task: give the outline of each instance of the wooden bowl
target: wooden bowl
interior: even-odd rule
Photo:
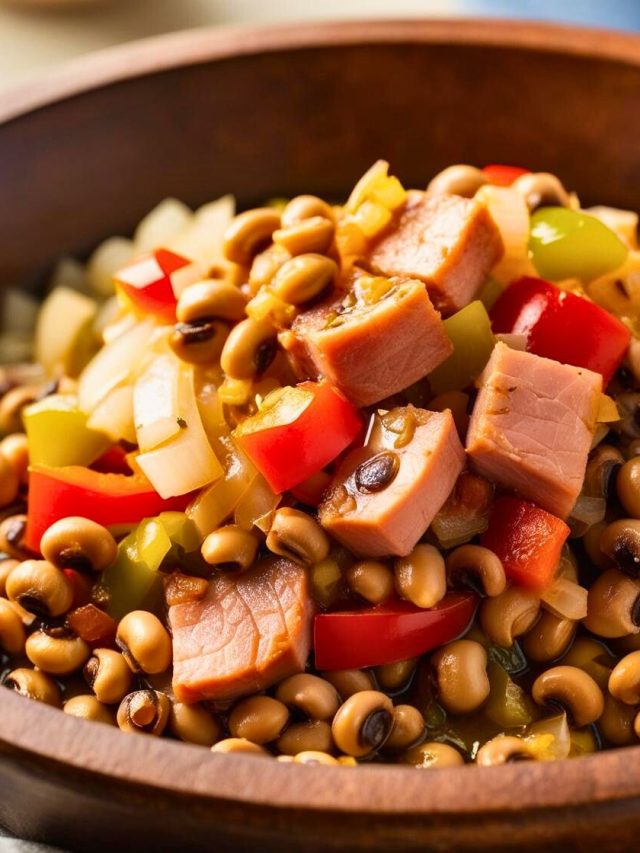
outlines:
[[[418,187],[443,166],[457,162],[511,162],[557,173],[586,200],[640,208],[640,37],[537,25],[484,22],[412,22],[299,26],[265,30],[212,30],[170,36],[93,56],[0,99],[0,282],[35,286],[59,254],[85,251],[106,235],[125,233],[162,197],[173,194],[194,205],[234,190],[243,204],[306,190],[339,198],[373,160],[384,156],[407,183]],[[351,769],[285,765],[259,758],[211,755],[207,750],[87,724],[0,690],[0,821],[23,836],[87,850],[419,850],[629,850],[635,846],[640,828],[640,746],[565,762],[427,771],[385,765]]]

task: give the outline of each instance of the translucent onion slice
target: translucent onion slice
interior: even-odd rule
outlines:
[[[504,256],[492,270],[491,275],[501,283],[507,284],[525,275],[538,275],[529,257],[529,240],[530,220],[528,207],[523,196],[511,188],[486,185],[477,190],[475,198],[486,205],[500,232],[504,246]]]
[[[153,319],[145,319],[129,328],[102,348],[87,366],[80,376],[78,387],[79,406],[84,411],[90,413],[113,388],[127,381],[139,368],[153,334],[155,326]]]
[[[571,520],[579,521],[589,526],[596,524],[604,519],[606,511],[606,502],[604,498],[600,497],[593,497],[586,495],[580,495],[576,501],[571,513]]]
[[[122,440],[132,443],[136,443],[136,432],[134,427],[133,408],[133,388],[129,383],[112,389],[93,411],[87,421],[87,426],[91,429],[102,432],[115,442]]]
[[[223,473],[223,468],[216,456],[206,435],[198,409],[194,385],[194,367],[181,365],[178,386],[178,401],[179,433],[169,441],[156,449],[140,454],[137,458],[137,463],[159,494],[164,498],[185,494],[200,488],[218,479]]]
[[[193,213],[189,207],[182,202],[174,198],[166,198],[157,205],[139,222],[134,235],[135,252],[141,254],[161,248],[191,225],[193,221]]]
[[[226,195],[215,201],[207,204],[197,210],[190,224],[181,232],[167,242],[166,248],[192,259],[200,264],[203,270],[209,270],[217,265],[227,266],[222,252],[223,236],[235,213],[235,198],[231,195]]]
[[[250,530],[260,522],[262,530],[268,523],[280,502],[282,496],[275,494],[262,475],[258,474],[242,496],[235,509],[234,516],[235,523],[245,529]]]
[[[567,721],[566,714],[562,714],[535,722],[528,727],[525,741],[532,750],[538,760],[555,760],[567,758],[571,748],[571,734]]]
[[[500,342],[504,343],[512,349],[520,351],[526,351],[528,339],[527,334],[513,333],[501,333],[496,335],[495,336],[496,342]]]
[[[66,287],[57,287],[51,292],[42,305],[38,316],[35,335],[35,360],[41,364],[50,375],[62,372],[72,376],[72,369],[76,360],[76,355],[82,348],[84,340],[93,337],[91,327],[97,308],[96,301],[76,291]]]
[[[135,251],[133,242],[127,238],[115,236],[106,240],[97,247],[88,260],[86,271],[90,288],[99,297],[106,298],[114,294],[113,277],[118,270],[127,265],[134,255]]]
[[[133,390],[133,413],[138,446],[141,452],[147,452],[169,440],[180,431],[178,404],[178,389],[180,373],[180,364],[176,357],[166,352],[155,357],[136,381]]]
[[[541,595],[541,601],[544,608],[560,618],[577,621],[586,617],[587,613],[587,604],[588,590],[579,584],[561,576]]]

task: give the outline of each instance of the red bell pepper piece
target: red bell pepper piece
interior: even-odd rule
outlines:
[[[465,632],[473,618],[478,599],[474,593],[448,593],[435,608],[421,609],[406,601],[394,601],[363,610],[330,612],[317,615],[314,621],[315,664],[317,668],[327,670],[357,668],[388,664],[417,656],[455,639]]]
[[[175,323],[177,298],[185,287],[199,279],[201,274],[197,264],[182,256],[165,249],[160,249],[139,258],[116,273],[114,278],[117,288],[129,299],[134,309],[145,314],[152,314],[167,323]]]
[[[542,279],[526,277],[512,283],[498,299],[490,313],[494,332],[527,334],[527,351],[568,364],[586,368],[602,374],[605,387],[621,363],[629,346],[631,335],[627,327],[613,315],[587,299],[565,291]]]
[[[263,409],[243,422],[234,432],[234,438],[265,478],[276,493],[281,493],[298,485],[315,474],[336,458],[360,434],[362,423],[358,411],[335,387],[326,382],[305,382],[295,387],[287,387],[275,392],[270,401],[267,396]]]
[[[528,174],[530,170],[520,167],[501,164],[490,164],[485,166],[482,170],[485,176],[490,183],[495,185],[508,187],[519,177],[524,174]]]
[[[98,472],[129,475],[133,472],[127,462],[127,453],[121,445],[116,444],[111,447],[90,465],[91,469]]]
[[[98,647],[109,647],[114,645],[117,627],[116,621],[109,615],[91,603],[70,612],[67,618],[70,625],[77,635],[93,648]]]
[[[183,511],[191,498],[187,495],[166,499],[161,498],[145,477],[139,474],[128,476],[120,474],[102,473],[80,466],[55,467],[40,465],[30,467],[29,480],[27,524],[25,543],[30,550],[39,551],[41,537],[51,524],[60,519],[70,516],[83,516],[105,526],[132,525],[145,518],[157,515],[161,512],[169,510]]]
[[[532,504],[512,496],[500,496],[494,503],[487,530],[481,537],[481,544],[491,550],[501,559],[507,576],[510,580],[541,592],[553,583],[564,543],[571,530],[564,521]]]

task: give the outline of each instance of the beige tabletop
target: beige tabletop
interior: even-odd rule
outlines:
[[[0,0],[0,87],[6,87],[31,75],[77,55],[127,41],[166,32],[208,25],[262,23],[289,21],[298,19],[351,18],[366,16],[392,16],[449,15],[465,13],[474,4],[464,0],[76,0],[71,4],[57,0]]]

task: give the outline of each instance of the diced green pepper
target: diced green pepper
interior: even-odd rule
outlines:
[[[491,688],[489,697],[484,707],[484,714],[502,728],[511,728],[530,724],[537,716],[536,706],[524,690],[512,680],[505,669],[494,661],[490,661],[487,670]]]
[[[173,545],[176,546],[186,553],[190,553],[200,548],[201,539],[196,526],[192,519],[182,512],[163,512],[157,518],[164,528]]]
[[[534,265],[540,276],[553,282],[575,277],[586,283],[615,269],[624,263],[628,254],[628,249],[615,233],[598,219],[585,213],[561,207],[546,207],[535,211],[531,217],[531,226],[529,247]]]
[[[487,311],[491,310],[505,289],[504,285],[496,280],[496,279],[490,276],[485,282],[478,293],[477,297],[483,304]]]
[[[454,351],[448,359],[436,368],[428,377],[434,395],[449,391],[459,391],[471,384],[482,372],[490,356],[495,344],[488,313],[482,302],[476,300],[444,321],[446,331],[454,346]]]
[[[111,442],[106,434],[87,428],[87,415],[79,410],[76,398],[71,395],[52,394],[25,408],[23,412],[23,420],[27,436],[30,464],[35,465],[63,466],[76,465],[88,466],[108,448]]]

